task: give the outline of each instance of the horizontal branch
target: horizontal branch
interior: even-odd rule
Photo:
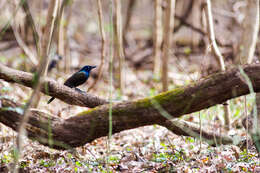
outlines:
[[[97,97],[88,93],[83,92],[79,92],[74,89],[72,89],[62,84],[60,84],[55,81],[48,78],[44,78],[42,83],[41,90],[44,94],[52,96],[72,105],[76,105],[80,106],[93,108],[99,105],[105,104],[108,102],[105,100]],[[32,88],[34,83],[34,75],[30,73],[22,71],[20,71],[7,67],[0,63],[0,79],[2,79],[8,82],[13,82],[21,84],[28,87]]]

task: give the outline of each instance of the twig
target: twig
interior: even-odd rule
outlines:
[[[248,137],[249,129],[248,125],[249,127],[249,117],[247,111],[247,104],[246,99],[247,101],[246,96],[244,96],[244,113],[246,117],[246,150],[248,155],[248,142],[249,138]]]
[[[174,28],[174,32],[176,32],[180,29],[182,25],[186,25],[184,23],[186,20],[190,15],[191,14],[194,1],[195,0],[190,0],[187,8],[183,15],[180,17],[178,16],[180,20],[181,18],[179,25]],[[177,18],[176,14],[175,17],[176,18]]]
[[[63,15],[65,7],[68,5],[69,1],[70,0],[63,0],[61,4],[61,0],[59,0],[59,6],[57,14],[57,17],[55,21],[55,24],[54,33],[56,28],[58,32],[58,54],[62,56],[64,56],[65,52],[64,47],[64,32],[65,34],[64,29],[65,31],[64,26],[65,25],[61,25],[61,22],[64,16]]]
[[[57,16],[58,5],[58,1],[54,0],[51,0],[50,3],[48,11],[47,20],[47,21],[44,32],[43,37],[43,39],[41,57],[42,58],[46,57],[47,62],[45,63],[47,64],[45,69],[44,70],[44,75],[45,77],[47,72],[49,60],[48,56],[50,48],[50,44],[52,40],[52,36],[54,29],[54,25],[55,19]]]
[[[105,45],[106,41],[106,37],[104,29],[103,19],[103,15],[101,1],[99,0],[97,0],[97,8],[99,25],[99,29],[101,36],[101,62],[98,69],[98,76],[97,81],[96,79],[88,89],[89,92],[96,84],[100,79],[102,75],[103,69],[104,61],[106,54]]]
[[[27,55],[29,59],[33,64],[35,67],[38,63],[38,61],[35,57],[35,56],[31,50],[26,45],[20,36],[19,32],[17,30],[16,21],[14,21],[14,25],[12,26],[14,35],[18,44],[22,49],[26,55]]]
[[[40,88],[41,80],[41,76],[45,73],[43,72],[47,69],[48,57],[49,49],[51,41],[55,16],[57,11],[57,6],[58,4],[56,0],[51,0],[50,3],[48,12],[46,29],[43,36],[43,40],[41,57],[39,67],[39,69],[35,77],[37,79],[35,80],[36,84],[34,90],[29,101],[26,106],[24,110],[23,117],[20,124],[19,123],[17,141],[18,155],[14,165],[15,165],[15,172],[17,172],[17,164],[19,160],[20,155],[19,153],[22,152],[23,139],[22,138],[25,134],[25,126],[30,116],[30,108],[31,108],[38,104],[40,97],[40,95],[38,95]]]
[[[58,55],[62,56],[63,58],[65,53],[64,47],[65,49],[64,44],[64,27],[65,26],[61,25],[61,22],[63,18],[64,5],[61,4],[61,0],[57,0],[59,1],[59,5],[58,12],[56,20],[57,26],[56,26],[58,34],[57,33],[58,37],[57,44],[58,46],[57,51]],[[65,2],[64,0],[63,3]]]
[[[206,33],[201,29],[194,26],[186,21],[180,16],[179,17],[176,13],[175,15],[175,18],[183,22],[182,23],[182,24],[188,27],[194,31],[202,35],[203,36],[204,36],[208,33]],[[221,46],[224,47],[230,47],[233,45],[229,44],[225,44],[221,43],[216,37],[216,43]],[[175,30],[175,27],[173,32],[177,32]]]
[[[206,0],[206,4],[205,9],[207,21],[208,35],[209,39],[211,42],[216,59],[217,58],[219,65],[221,69],[221,71],[225,71],[226,70],[225,66],[224,59],[217,45],[215,37],[213,22],[213,19],[211,9],[211,0]],[[230,129],[230,109],[228,105],[228,102],[224,102],[226,103],[223,103],[224,109],[225,127],[228,129]]]
[[[26,45],[21,38],[17,30],[16,21],[16,15],[21,5],[22,6],[25,4],[22,2],[20,2],[18,6],[14,11],[14,12],[12,16],[14,20],[14,26],[12,26],[13,32],[15,37],[18,44],[22,49],[24,52],[28,57],[32,63],[32,64],[36,66],[38,63],[37,59],[35,57],[31,51]],[[11,20],[9,20],[7,24],[5,26],[0,33],[0,36],[1,38],[1,34],[5,34],[3,33],[8,29],[11,22]]]
[[[113,106],[112,100],[113,92],[113,67],[114,57],[113,59],[114,53],[114,44],[115,42],[114,37],[114,33],[112,32],[110,32],[110,40],[109,63],[109,98],[108,117],[108,121],[106,125],[108,124],[108,136],[106,144],[107,148],[106,157],[106,164],[107,172],[111,172],[109,170],[109,159],[110,149],[110,145],[113,129],[113,122],[112,124],[113,118],[113,112],[112,114]],[[114,13],[114,0],[110,0],[109,3],[109,19],[112,24],[112,27],[114,27],[114,19],[113,21]],[[114,31],[114,28],[112,28],[112,31]]]
[[[127,32],[129,28],[129,26],[132,16],[132,12],[136,2],[136,0],[129,0],[126,12],[126,19],[124,27],[123,31],[124,29],[124,32]]]
[[[217,58],[219,64],[222,71],[225,71],[225,66],[223,57],[217,45],[215,37],[213,22],[213,19],[211,9],[211,2],[210,0],[206,0],[207,3],[206,4],[205,9],[207,21],[208,35],[209,39],[211,42],[213,49],[213,51],[215,55]]]
[[[130,24],[131,18],[132,20],[132,15],[134,7],[136,3],[136,0],[129,0],[128,3],[126,11],[126,15],[125,24],[123,29],[124,35],[123,33],[124,44],[127,44],[126,33],[128,32]]]
[[[200,144],[199,151],[203,150],[202,149],[202,122],[201,115],[201,111],[199,111],[199,125],[200,131],[200,135],[199,140],[200,138]]]
[[[39,37],[38,33],[36,29],[35,23],[31,14],[27,0],[22,0],[24,1],[21,1],[23,9],[26,14],[26,16],[30,25],[32,29],[34,41],[36,47],[37,53],[39,56],[40,54],[40,44]]]
[[[205,36],[206,34],[203,30],[194,26],[186,21],[185,20],[185,19],[180,16],[176,14],[175,13],[174,17],[179,20],[180,20],[182,24],[188,27],[202,35]],[[177,32],[175,30],[172,32]]]
[[[115,43],[115,57],[118,57],[119,63],[119,69],[118,67],[119,75],[119,85],[121,94],[124,93],[125,83],[125,72],[124,70],[125,60],[123,48],[122,27],[122,22],[121,5],[121,0],[114,0],[115,9],[114,16],[114,25]]]
[[[64,71],[69,74],[70,70],[71,55],[70,53],[71,49],[69,39],[68,41],[68,37],[69,33],[68,34],[70,23],[72,22],[70,22],[72,14],[72,3],[70,6],[69,4],[67,8],[68,12],[68,13],[66,17],[67,25],[64,26],[64,34],[65,32],[64,37],[65,37],[64,40],[66,41],[65,46],[65,56]],[[63,2],[64,4],[64,1]]]
[[[163,47],[162,70],[162,77],[163,91],[167,91],[168,89],[168,59],[170,55],[170,52],[172,43],[172,32],[174,25],[174,16],[173,18],[175,11],[174,13],[175,7],[175,0],[167,0],[167,5],[165,22],[164,29],[164,35],[163,39],[164,43]]]
[[[154,9],[155,13],[154,20],[154,27],[155,25],[154,32],[154,49],[153,47],[154,52],[153,54],[154,58],[154,62],[153,71],[155,75],[158,75],[160,73],[161,61],[161,53],[162,35],[163,35],[162,30],[162,0],[155,0],[154,3]]]

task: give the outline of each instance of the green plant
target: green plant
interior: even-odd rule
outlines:
[[[43,160],[40,160],[40,161],[39,165],[47,168],[50,167],[55,166],[55,162],[52,160],[47,161]]]
[[[254,157],[257,155],[250,153],[248,153],[245,148],[239,155],[238,163],[239,162],[254,162]]]

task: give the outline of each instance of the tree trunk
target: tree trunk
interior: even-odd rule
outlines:
[[[259,0],[248,0],[247,3],[245,18],[242,25],[243,29],[243,32],[241,37],[240,42],[237,46],[238,53],[235,59],[236,64],[249,64],[253,61],[255,49],[256,42],[257,42],[259,27]]]
[[[238,49],[237,57],[234,61],[238,64],[248,64],[252,63],[254,56],[259,29],[259,0],[248,0],[247,2],[247,6],[245,14],[245,18],[243,22],[243,31],[240,42],[237,49]],[[256,93],[256,95],[257,115],[254,109],[253,109],[249,117],[247,117],[252,123],[253,121],[252,126],[248,127],[245,126],[246,129],[248,129],[250,134],[259,153],[260,153],[260,134],[259,130],[260,122],[260,93]]]
[[[165,14],[164,26],[163,43],[162,62],[162,89],[163,91],[167,91],[168,89],[168,65],[169,61],[168,60],[171,55],[172,53],[173,55],[172,42],[172,33],[174,25],[174,21],[175,5],[175,0],[167,0],[167,4]]]

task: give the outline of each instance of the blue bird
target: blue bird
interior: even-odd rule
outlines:
[[[81,85],[87,81],[89,77],[91,70],[95,68],[97,66],[92,66],[86,65],[88,66],[85,66],[77,72],[75,73],[65,81],[64,85],[69,87],[71,88],[75,88],[80,85]],[[50,103],[56,98],[54,97],[52,97],[47,103],[49,104]]]

